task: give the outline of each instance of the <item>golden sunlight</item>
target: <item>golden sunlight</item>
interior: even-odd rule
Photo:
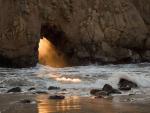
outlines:
[[[48,65],[54,67],[62,67],[66,66],[66,63],[64,59],[64,55],[59,52],[52,43],[45,38],[43,36],[43,39],[40,39],[39,48],[39,63],[43,64],[44,65]]]
[[[37,97],[37,101],[40,101],[40,103],[38,103],[38,112],[41,113],[52,113],[56,112],[59,113],[64,112],[62,113],[66,112],[65,113],[71,110],[80,110],[81,108],[79,102],[80,104],[80,98],[75,96],[59,101],[54,101],[46,99],[48,98],[48,97],[44,95],[38,95]]]
[[[59,78],[56,78],[57,81],[66,82],[72,82],[77,83],[81,82],[81,80],[77,78],[70,78],[63,77]]]

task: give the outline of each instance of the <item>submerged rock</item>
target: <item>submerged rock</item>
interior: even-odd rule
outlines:
[[[102,90],[96,89],[92,89],[90,92],[91,95],[96,95],[96,93],[97,93]]]
[[[55,99],[58,100],[56,99],[60,100],[65,99],[65,96],[61,95],[53,95],[48,97],[50,98],[48,99]]]
[[[21,88],[20,87],[17,87],[13,88],[7,91],[7,93],[14,92],[12,93],[21,92]]]
[[[67,89],[63,89],[60,91],[67,91]]]
[[[22,99],[24,100],[20,100],[19,103],[26,104],[36,104],[38,102],[32,99]]]
[[[39,94],[48,94],[48,92],[44,91],[37,91],[34,93]]]
[[[2,87],[2,89],[7,87],[0,86],[0,90]]]
[[[60,87],[51,86],[47,89],[50,90],[60,90]]]
[[[96,89],[92,89],[90,92],[90,94],[95,96],[99,98],[106,96],[109,96],[111,94],[121,94],[121,92],[119,90],[115,89],[110,85],[109,84],[105,84],[102,89],[103,90]]]
[[[127,91],[132,89],[130,88],[137,88],[139,86],[137,84],[129,80],[122,78],[121,78],[118,84],[120,90],[122,90]]]
[[[110,85],[109,84],[105,84],[102,90],[108,93],[108,95],[111,94],[121,94],[121,92],[119,90],[115,89]]]
[[[28,91],[36,90],[36,88],[32,87],[33,88],[29,88]]]
[[[97,97],[102,97],[110,95],[108,93],[108,92],[102,90],[100,91],[95,93],[96,98]]]
[[[123,91],[127,91],[131,90],[131,87],[127,85],[128,86],[126,86],[119,87],[119,89]]]
[[[112,86],[108,84],[105,84],[102,89],[104,91],[108,93],[109,94],[111,94],[113,91],[114,90]]]
[[[32,102],[32,100],[26,99],[22,100],[21,99],[20,103],[27,104],[33,103]]]

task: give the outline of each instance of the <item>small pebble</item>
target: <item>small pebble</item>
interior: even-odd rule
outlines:
[[[49,99],[53,99],[60,100],[65,99],[65,96],[61,95],[53,95],[49,97]]]

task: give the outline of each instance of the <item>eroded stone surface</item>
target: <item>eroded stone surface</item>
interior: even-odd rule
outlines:
[[[149,0],[82,0],[61,0],[57,1],[53,0],[8,0],[0,0],[0,62],[0,66],[11,67],[26,67],[35,66],[38,61],[38,45],[40,37],[44,35],[48,39],[60,50],[66,55],[70,64],[75,65],[93,63],[97,62],[102,63],[116,63],[133,62],[150,61],[149,48],[150,50],[150,31],[150,12],[150,4]]]

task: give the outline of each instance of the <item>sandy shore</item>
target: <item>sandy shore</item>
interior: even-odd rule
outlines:
[[[97,99],[90,97],[79,97],[75,96],[71,97],[66,97],[66,99],[62,100],[52,100],[48,99],[48,95],[40,95],[20,94],[1,94],[0,97],[0,113],[150,113],[150,98],[148,95],[147,97],[145,96],[120,96],[111,97],[104,99]],[[30,103],[22,103],[19,101],[24,99],[34,100]]]

